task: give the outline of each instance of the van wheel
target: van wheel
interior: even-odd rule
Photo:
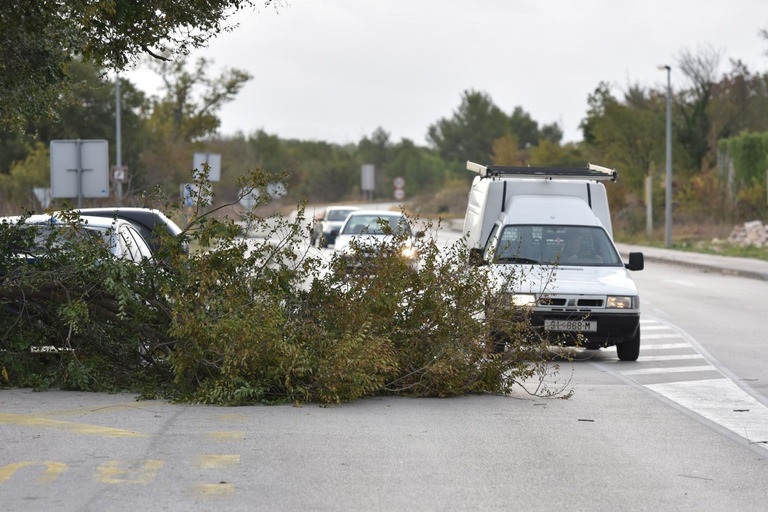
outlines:
[[[621,361],[635,361],[639,358],[640,342],[640,328],[638,325],[635,335],[630,339],[616,345],[617,355]]]

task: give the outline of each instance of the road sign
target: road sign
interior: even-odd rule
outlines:
[[[375,190],[375,166],[372,164],[363,164],[361,168],[361,191],[371,191]]]
[[[78,198],[78,207],[82,206],[82,197],[108,197],[109,193],[108,152],[108,145],[106,140],[52,140],[50,144],[51,178],[51,197]]]
[[[398,177],[394,178],[393,184],[395,188],[401,189],[405,187],[405,181],[403,177]]]
[[[197,206],[202,206],[204,207],[209,205],[211,201],[211,188],[203,189],[196,183],[182,183],[180,186],[180,192],[183,206],[190,208]]]
[[[249,211],[255,206],[260,195],[258,189],[254,189],[249,193],[244,195],[245,189],[239,189],[239,195],[242,196],[239,201],[240,204]]]
[[[112,174],[112,178],[114,183],[127,183],[127,166],[122,166],[112,165],[111,168]]]
[[[220,181],[221,171],[221,154],[211,153],[194,153],[193,168],[203,172],[203,164],[208,163],[209,171],[208,179],[212,182],[216,182]]]
[[[397,200],[403,200],[405,197],[405,190],[401,188],[398,188],[394,189],[394,198]]]
[[[50,187],[34,187],[33,192],[40,204],[43,209],[47,209],[50,205],[51,201],[51,191]]]

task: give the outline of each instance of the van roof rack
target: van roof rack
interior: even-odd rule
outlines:
[[[476,172],[482,177],[537,177],[547,179],[591,179],[600,181],[604,180],[617,181],[618,174],[616,170],[592,164],[588,164],[587,168],[573,167],[529,167],[507,166],[486,166],[469,161],[467,161],[467,169],[471,171]]]

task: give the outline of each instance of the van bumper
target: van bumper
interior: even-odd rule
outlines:
[[[596,312],[584,313],[539,311],[532,311],[530,317],[531,326],[544,330],[544,319],[567,320],[575,321],[588,319],[597,322],[597,332],[581,332],[583,339],[581,346],[588,348],[596,348],[616,345],[635,336],[638,328],[640,316],[639,312],[629,313],[612,313]],[[580,333],[559,331],[546,331],[556,337],[568,346],[576,346],[577,336]]]

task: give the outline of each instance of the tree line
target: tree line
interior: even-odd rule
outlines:
[[[163,17],[165,25],[151,24],[136,33],[126,29],[150,15],[142,10],[122,12],[122,3],[87,12],[104,26],[88,22],[79,2],[68,4],[69,14],[46,32],[40,23],[57,4],[49,0],[34,0],[21,9],[2,8],[2,20],[16,23],[2,42],[4,65],[0,70],[0,200],[3,215],[42,208],[31,189],[49,186],[49,141],[56,139],[109,139],[110,161],[114,162],[115,118],[114,75],[108,74],[144,58],[162,79],[162,94],[151,97],[121,76],[123,164],[129,168],[129,181],[123,190],[126,203],[141,204],[146,194],[159,187],[171,194],[190,179],[193,153],[201,151],[223,154],[221,181],[214,186],[220,201],[231,201],[239,192],[238,178],[251,168],[290,175],[286,201],[335,202],[360,198],[360,169],[363,164],[375,164],[377,197],[391,198],[395,176],[406,179],[406,197],[434,197],[446,190],[465,195],[469,176],[464,167],[466,160],[503,165],[582,165],[593,162],[619,169],[620,183],[609,192],[618,225],[632,232],[645,228],[646,186],[650,179],[655,223],[661,224],[664,206],[666,90],[633,83],[622,90],[600,81],[589,96],[579,142],[562,143],[562,129],[556,124],[540,124],[521,106],[499,106],[483,90],[462,90],[457,109],[425,128],[427,146],[405,139],[396,142],[383,126],[352,144],[282,139],[263,130],[220,136],[218,111],[234,99],[251,76],[243,70],[227,69],[211,77],[206,59],[192,61],[185,52],[203,45],[210,35],[226,28],[226,20],[233,10],[253,6],[253,2],[185,0],[186,15],[168,5],[174,16]],[[722,57],[718,51],[706,46],[696,52],[682,50],[675,63],[675,87],[672,94],[673,200],[676,220],[729,222],[766,216],[766,144],[738,142],[747,135],[763,140],[768,124],[768,73],[751,70],[737,59],[720,75]],[[41,48],[17,74],[9,71],[19,57],[11,46]],[[164,38],[163,33],[197,24],[211,31]],[[452,209],[450,201],[432,206],[441,214]],[[22,91],[35,102],[16,101]]]

